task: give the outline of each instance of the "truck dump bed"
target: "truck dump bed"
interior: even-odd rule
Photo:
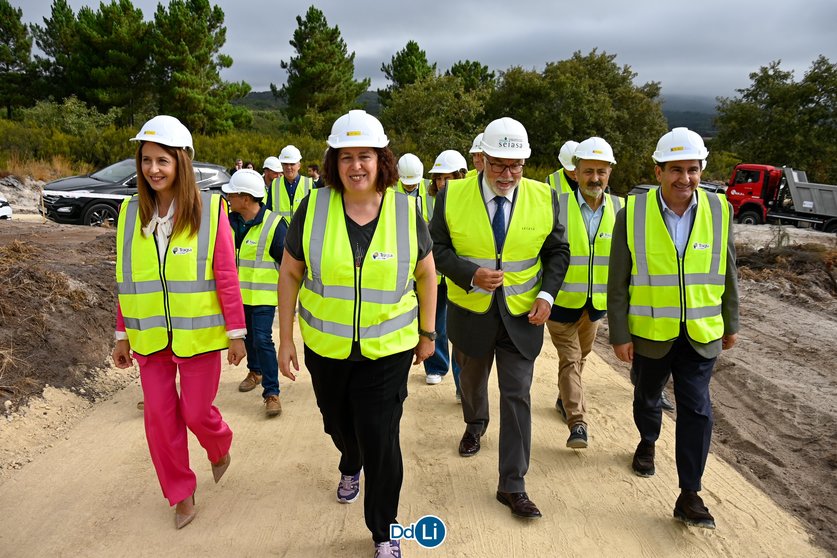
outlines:
[[[795,212],[832,217],[837,217],[837,186],[814,183],[809,183],[805,172],[786,167],[784,171],[785,180],[790,192]]]

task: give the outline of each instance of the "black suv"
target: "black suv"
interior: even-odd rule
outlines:
[[[122,200],[131,196],[137,192],[136,161],[132,158],[123,160],[89,175],[68,177],[56,180],[45,185],[43,189],[42,206],[39,211],[48,218],[59,223],[88,225],[92,226],[115,225]],[[200,189],[220,192],[221,186],[229,182],[230,176],[225,168],[214,164],[199,162],[193,162],[196,180]]]

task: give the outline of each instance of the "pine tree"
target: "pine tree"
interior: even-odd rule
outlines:
[[[297,128],[304,129],[314,137],[326,136],[333,121],[342,114],[357,106],[356,100],[369,86],[371,80],[354,81],[354,53],[348,54],[346,45],[342,38],[338,27],[329,27],[323,12],[311,5],[303,18],[297,15],[297,27],[290,42],[298,54],[287,61],[281,61],[281,68],[288,72],[287,82],[280,88],[271,83],[272,93],[287,103],[285,110],[287,117]]]
[[[0,0],[0,102],[6,107],[8,119],[12,117],[12,111],[13,107],[25,104],[27,100],[27,74],[30,70],[31,58],[32,38],[28,28],[22,21],[22,9],[14,9],[7,0]]]
[[[249,125],[252,118],[247,108],[233,106],[229,101],[246,96],[251,87],[244,82],[234,83],[221,81],[220,70],[232,66],[232,58],[219,52],[227,40],[224,24],[224,13],[220,7],[210,5],[208,0],[171,0],[167,8],[158,3],[151,36],[152,70],[159,112],[176,116],[193,132],[211,133],[228,131],[234,127]]]
[[[494,86],[495,75],[494,72],[489,71],[488,67],[477,61],[466,60],[464,61],[459,61],[452,65],[450,69],[445,72],[445,75],[451,75],[460,78],[463,82],[466,90],[471,91],[484,88],[491,90]]]
[[[389,64],[383,63],[380,69],[391,83],[386,89],[378,91],[382,104],[386,105],[390,100],[393,92],[409,85],[427,80],[436,76],[436,63],[429,64],[425,51],[420,48],[417,42],[410,40],[402,50],[397,52],[392,58]]]
[[[77,30],[78,26],[75,14],[66,0],[54,0],[51,9],[51,18],[43,18],[44,26],[34,25],[31,29],[37,46],[46,56],[35,55],[35,63],[38,69],[39,77],[38,86],[33,89],[38,92],[37,98],[43,98],[52,97],[57,100],[63,100],[73,93],[73,86],[75,82],[73,78],[73,55],[77,48],[78,34]]]

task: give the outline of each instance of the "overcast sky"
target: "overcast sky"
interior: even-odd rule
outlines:
[[[618,65],[629,65],[638,75],[634,83],[661,82],[663,94],[691,94],[703,96],[735,96],[735,90],[750,85],[749,73],[780,58],[784,70],[794,70],[798,80],[820,53],[837,63],[837,0],[801,0],[774,3],[761,0],[704,0],[700,2],[637,0],[600,0],[596,2],[557,0],[516,1],[432,0],[377,2],[362,0],[321,0],[315,4],[324,14],[330,26],[338,26],[350,52],[355,52],[355,78],[372,78],[372,88],[383,88],[388,84],[379,68],[411,40],[415,40],[442,72],[461,59],[477,60],[498,72],[516,65],[540,71],[547,62],[569,58],[576,49],[587,55],[593,48],[615,55]],[[296,16],[303,16],[312,2],[292,0],[214,0],[224,10],[228,41],[221,51],[233,57],[235,64],[221,75],[228,81],[247,81],[254,91],[269,90],[270,82],[280,85],[287,79],[279,60],[289,60],[295,53],[289,42],[296,27]],[[24,21],[41,25],[50,12],[51,0],[11,0],[12,5],[23,9]],[[153,19],[157,0],[132,0],[148,20]],[[75,12],[83,5],[99,8],[96,1],[68,0]]]

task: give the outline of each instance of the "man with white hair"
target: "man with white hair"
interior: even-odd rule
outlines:
[[[563,228],[558,221],[558,198],[547,184],[521,177],[525,161],[531,154],[526,130],[520,122],[506,117],[491,122],[485,129],[481,143],[484,171],[475,176],[452,181],[438,194],[431,229],[437,268],[448,279],[448,331],[461,372],[462,405],[466,429],[458,447],[462,457],[473,457],[480,449],[480,438],[485,434],[489,421],[487,380],[496,357],[500,397],[499,478],[496,498],[516,516],[529,519],[541,517],[541,513],[526,492],[524,477],[528,469],[531,443],[531,413],[530,392],[535,360],[543,344],[543,327],[568,265],[569,251]]]

